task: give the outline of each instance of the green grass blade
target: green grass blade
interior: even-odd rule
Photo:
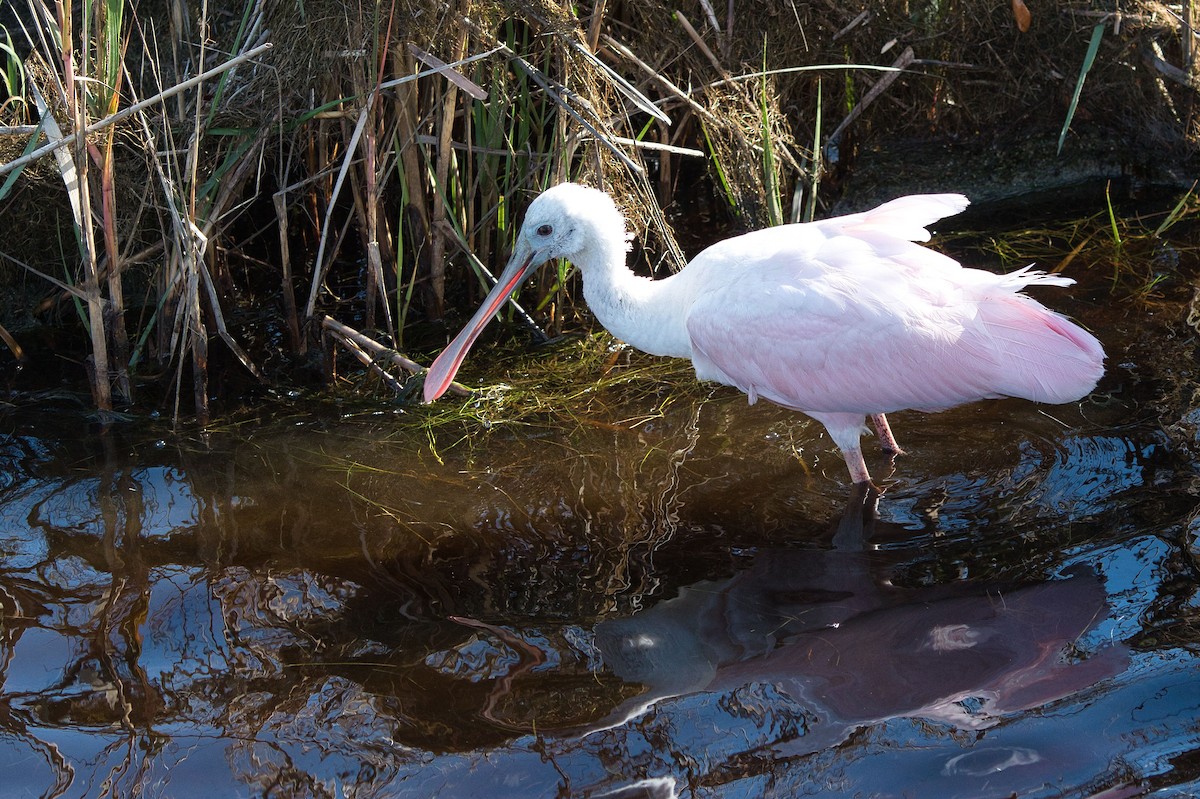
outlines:
[[[1199,181],[1193,183],[1186,193],[1182,196],[1163,222],[1155,229],[1154,236],[1159,237],[1177,223],[1184,214],[1189,200],[1195,191]]]
[[[1119,247],[1123,244],[1122,238],[1120,234],[1113,205],[1111,200],[1110,191],[1110,183],[1106,183],[1105,193],[1106,207],[1112,233],[1114,243]]]
[[[223,72],[217,83],[205,121],[205,128],[210,127],[220,107],[233,70]],[[241,52],[250,22],[252,12],[254,8],[254,3],[246,3],[243,12],[235,38],[232,52],[236,54]]]
[[[23,63],[17,54],[11,40],[6,31],[6,41],[0,41],[0,52],[4,57],[4,68],[0,70],[0,81],[3,81],[6,93],[10,101],[17,103],[24,103],[25,89],[25,76]]]
[[[1074,116],[1085,80],[1095,60],[1104,30],[1105,25],[1102,23],[1094,26],[1088,47],[1059,138],[1058,142],[1057,153],[1061,153],[1067,135]]]
[[[764,192],[766,196],[769,224],[776,227],[784,222],[778,182],[778,172],[773,141],[767,91],[767,81],[764,76],[760,84],[760,114],[763,155],[763,174]],[[764,39],[763,62],[765,72],[767,56],[766,44]]]
[[[11,191],[13,186],[24,170],[26,166],[21,166],[11,172],[2,185],[0,185],[0,201],[4,200]],[[43,128],[40,122],[38,127],[25,146],[22,156],[27,155],[35,149],[43,134]]]
[[[121,30],[123,22],[124,0],[107,0],[104,15],[104,62],[101,67],[105,82],[104,91],[105,113],[112,113],[116,111],[113,95],[117,90],[122,65],[123,45]]]
[[[802,221],[807,222],[813,221],[816,209],[817,194],[822,174],[823,159],[822,150],[822,82],[818,78],[817,85],[817,92],[812,153],[812,169],[811,182],[805,204]]]
[[[716,149],[711,139],[707,126],[701,120],[700,125],[710,157],[712,166],[717,176],[730,207],[735,213],[739,212],[738,204],[730,184],[720,163]]]

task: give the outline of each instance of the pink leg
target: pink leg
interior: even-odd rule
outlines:
[[[870,476],[860,449],[861,448],[855,447],[853,448],[843,449],[842,453],[848,467],[852,480],[856,484],[870,483]]]
[[[883,413],[870,415],[870,419],[872,424],[875,429],[883,450],[894,455],[900,455],[904,454],[904,450],[898,444]]]
[[[861,452],[860,437],[865,430],[864,417],[860,414],[835,412],[831,413],[805,411],[808,415],[820,421],[826,428],[832,440],[837,446],[845,459],[852,481],[857,484],[870,482],[870,476]]]

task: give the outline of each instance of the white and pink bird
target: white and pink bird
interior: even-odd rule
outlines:
[[[565,257],[581,270],[584,297],[593,313],[614,336],[650,354],[691,359],[698,378],[733,386],[746,393],[751,404],[761,397],[819,420],[841,451],[855,484],[871,480],[859,444],[869,417],[885,451],[900,452],[884,414],[905,409],[933,412],[985,398],[1016,397],[1046,403],[1073,403],[1092,391],[1103,373],[1104,349],[1090,333],[1021,292],[1027,285],[1072,285],[1071,279],[1025,268],[1002,276],[969,267],[914,242],[929,241],[928,225],[967,207],[967,198],[953,194],[904,196],[862,213],[765,229],[727,239],[705,249],[678,273],[656,280],[635,275],[624,263],[628,247],[624,217],[606,193],[569,182],[547,190],[530,204],[510,261],[480,309],[429,369],[424,386],[425,402],[432,402],[448,388],[472,343],[506,300],[539,265]]]

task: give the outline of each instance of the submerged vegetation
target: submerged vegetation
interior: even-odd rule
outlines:
[[[214,364],[261,384],[291,384],[317,372],[326,384],[344,371],[345,358],[401,395],[413,391],[390,369],[419,370],[392,350],[428,352],[445,340],[429,325],[472,305],[506,254],[526,203],[544,187],[569,178],[603,186],[618,194],[634,229],[641,269],[674,269],[717,228],[730,230],[814,218],[859,186],[857,165],[900,143],[918,149],[914,161],[962,141],[1006,153],[1032,171],[1063,158],[1077,157],[1098,167],[1040,170],[1077,179],[1111,177],[1114,164],[1135,183],[1177,184],[1174,209],[1149,223],[1115,211],[1051,236],[1016,237],[995,247],[1003,258],[1034,260],[1046,238],[1066,238],[1073,254],[1108,228],[1113,258],[1101,267],[1131,294],[1148,297],[1180,261],[1167,233],[1197,217],[1197,196],[1181,176],[1194,174],[1199,139],[1197,5],[1078,3],[1033,10],[979,2],[917,4],[880,0],[853,7],[836,4],[598,2],[577,6],[494,2],[199,0],[10,0],[0,7],[0,271],[5,297],[0,329],[10,361],[51,358],[33,346],[51,331],[82,331],[76,343],[97,409],[104,411],[154,402],[208,420],[210,400],[247,384],[241,379],[212,384]],[[513,317],[540,338],[576,328],[582,310],[568,265],[559,264],[523,291]],[[897,191],[960,190],[974,178],[959,177],[898,176]]]

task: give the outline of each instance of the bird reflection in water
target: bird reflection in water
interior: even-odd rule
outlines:
[[[790,726],[782,724],[770,746],[771,758],[805,755],[839,745],[861,727],[904,718],[941,722],[961,730],[986,730],[1012,714],[1051,703],[1125,670],[1128,652],[1120,645],[1106,645],[1085,656],[1076,650],[1077,641],[1108,614],[1103,582],[1092,569],[1079,566],[1057,579],[1013,587],[970,583],[911,588],[891,584],[881,555],[862,546],[862,510],[869,519],[874,497],[869,495],[862,506],[852,503],[828,550],[762,550],[750,568],[727,580],[699,582],[634,617],[603,621],[594,632],[606,666],[623,679],[644,685],[644,692],[623,705],[589,733],[631,726],[654,706],[658,713],[681,713],[685,696],[717,695],[731,714],[760,713],[768,706],[796,719]],[[988,776],[992,790],[1004,781],[1000,774],[1036,764],[1043,756],[1031,747],[978,747],[945,760],[941,777],[949,783]]]

